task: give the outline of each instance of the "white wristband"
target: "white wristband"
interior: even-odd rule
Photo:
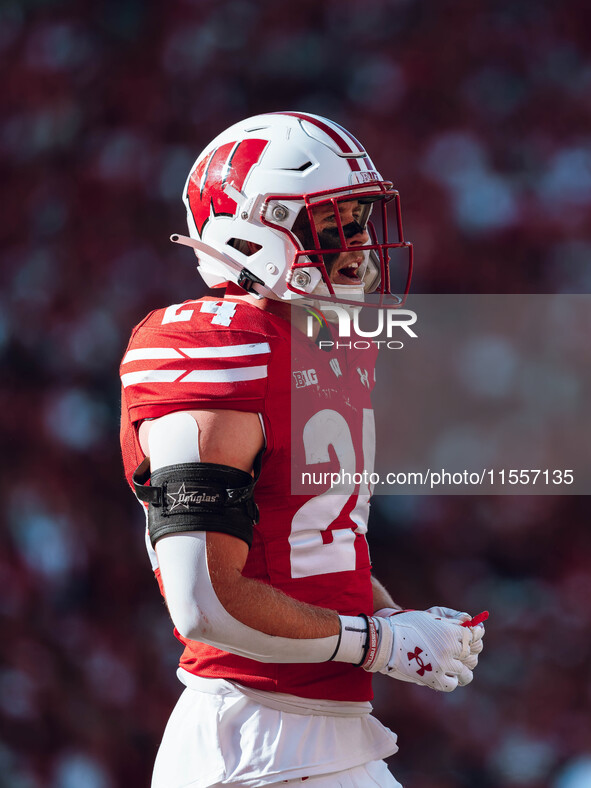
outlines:
[[[340,639],[332,661],[345,662],[360,665],[364,659],[366,654],[367,648],[368,624],[365,618],[361,616],[339,616],[341,627]]]
[[[332,660],[351,663],[361,667],[370,672],[376,672],[385,667],[391,654],[393,643],[393,632],[391,627],[377,617],[357,616],[359,617],[340,616],[341,626],[340,640]]]

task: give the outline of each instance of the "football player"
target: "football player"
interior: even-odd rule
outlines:
[[[305,469],[360,472],[373,464],[375,432],[370,400],[374,353],[341,347],[327,353],[313,340],[332,312],[357,310],[366,293],[375,293],[379,303],[397,302],[390,292],[389,249],[404,246],[398,194],[380,175],[359,141],[337,124],[312,114],[285,112],[254,116],[227,129],[206,147],[191,170],[184,191],[190,236],[171,236],[194,249],[200,274],[210,288],[225,288],[225,293],[155,310],[134,330],[122,364],[122,450],[127,477],[147,513],[146,545],[179,640],[185,646],[177,676],[186,687],[168,723],[154,768],[154,788],[285,785],[336,786],[399,785],[382,760],[397,751],[396,736],[370,715],[373,672],[447,692],[470,682],[482,645],[483,626],[472,625],[469,614],[440,607],[424,611],[402,611],[372,574],[366,536],[370,489],[364,484],[325,485],[292,495],[292,482]],[[389,210],[399,237],[388,241]]]

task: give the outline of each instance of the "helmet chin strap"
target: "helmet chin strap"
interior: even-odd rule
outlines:
[[[334,297],[330,292],[325,282],[320,280],[308,297],[293,299],[293,305],[309,306],[322,312],[328,322],[335,323],[339,322],[339,314],[345,313],[351,320],[364,303],[365,291],[363,280],[356,284],[346,285],[332,283]],[[170,240],[176,243],[188,246],[199,252],[213,256],[219,261],[239,272],[243,270],[231,257],[196,239],[176,233],[170,236]],[[262,292],[249,291],[253,295],[259,298],[265,297],[276,298],[275,294],[267,288],[260,282]],[[340,299],[359,302],[359,306],[341,303]],[[315,295],[322,299],[314,298]]]

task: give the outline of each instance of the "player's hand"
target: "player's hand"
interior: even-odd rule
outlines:
[[[463,626],[471,628],[473,633],[469,656],[462,660],[464,664],[470,671],[474,671],[478,662],[478,656],[481,652],[483,648],[483,644],[482,640],[485,631],[483,622],[489,616],[487,611],[476,617],[477,624],[470,626],[470,622],[474,619],[467,613],[453,610],[445,607],[438,606],[429,608],[426,612],[439,618],[448,619],[453,619],[461,621]],[[458,682],[462,685],[462,679]]]
[[[482,639],[486,630],[482,621],[473,628],[472,641],[470,645],[470,654],[462,661],[470,673],[474,671],[478,663],[478,656],[481,652],[483,648],[483,644]],[[434,606],[424,611],[439,619],[454,620],[461,622],[463,626],[467,626],[472,617],[469,613],[452,609],[444,606]],[[401,611],[391,608],[383,608],[373,615],[380,617],[388,617],[396,614]],[[461,687],[472,680],[472,676],[466,673],[458,678],[458,683]]]
[[[436,690],[450,692],[460,685],[468,684],[472,679],[472,671],[465,661],[471,658],[471,646],[474,640],[474,632],[478,627],[465,627],[457,620],[439,618],[426,611],[408,611],[385,617],[370,618],[370,627],[375,626],[378,631],[375,648],[370,648],[363,667],[371,672],[380,672],[400,680],[424,685]]]

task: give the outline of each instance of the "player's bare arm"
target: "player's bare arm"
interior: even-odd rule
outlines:
[[[294,638],[314,638],[338,635],[340,627],[339,618],[335,611],[303,603],[268,585],[242,575],[248,552],[248,546],[243,540],[225,533],[208,532],[206,536],[208,569],[212,585],[218,599],[230,615],[247,626],[269,635]],[[234,467],[252,473],[255,457],[264,447],[264,438],[258,414],[226,410],[189,411],[199,426],[199,454],[202,461]],[[140,440],[144,453],[149,456],[149,435],[155,421],[144,421],[140,428]],[[167,567],[157,543],[156,549],[164,574]]]
[[[242,572],[248,553],[247,540],[227,534],[221,511],[210,515],[218,524],[211,531],[207,520],[203,532],[182,526],[180,531],[168,532],[155,540],[164,589],[171,616],[179,632],[185,637],[211,643],[234,653],[263,661],[306,662],[340,661],[356,664],[371,672],[383,672],[395,678],[424,684],[438,690],[449,691],[472,680],[472,662],[478,657],[471,647],[477,639],[473,628],[463,628],[458,621],[447,621],[426,611],[381,611],[377,617],[340,616],[334,611],[301,603],[257,580],[243,577]],[[154,470],[169,473],[183,469],[188,474],[197,468],[211,472],[207,461],[215,457],[219,469],[223,460],[230,459],[237,464],[230,473],[249,477],[263,443],[262,430],[248,414],[224,411],[172,413],[147,424],[140,435]],[[426,679],[417,677],[406,656],[409,642],[414,643],[439,667]],[[379,601],[393,602],[377,583]],[[201,438],[200,419],[205,433]],[[204,448],[206,460],[200,455]]]

